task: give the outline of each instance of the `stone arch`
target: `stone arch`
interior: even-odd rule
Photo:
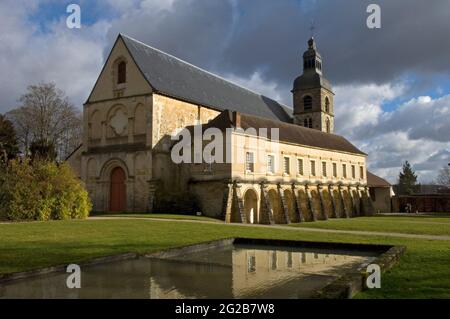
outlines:
[[[284,213],[281,206],[281,202],[279,198],[278,191],[275,189],[269,189],[268,194],[269,199],[272,209],[272,213],[274,220],[275,224],[280,224],[285,223],[285,220]]]
[[[342,206],[342,202],[339,191],[338,189],[334,189],[332,190],[334,195],[336,208],[336,217],[340,218],[345,217],[344,207]]]
[[[329,118],[327,117],[325,121],[326,127],[326,131],[327,133],[331,133],[331,123]]]
[[[314,209],[315,210],[317,219],[321,219],[321,218],[323,215],[321,201],[320,196],[317,189],[312,189],[311,192],[312,201]]]
[[[118,168],[123,171],[123,182],[125,190],[124,199],[125,197],[125,209],[123,210],[128,210],[128,206],[132,207],[133,199],[132,192],[133,194],[133,184],[130,182],[132,178],[130,175],[130,172],[125,162],[118,158],[112,158],[104,164],[100,172],[100,180],[104,186],[103,190],[104,198],[104,209],[108,211],[111,210],[111,203],[113,188],[112,182],[111,180],[115,171],[117,174]]]
[[[325,211],[324,213],[326,214],[328,218],[330,218],[334,217],[333,206],[332,199],[330,193],[328,189],[323,189],[322,192],[322,196],[324,201],[323,206],[323,207]]]
[[[134,134],[137,135],[145,134],[146,132],[146,115],[145,108],[143,104],[139,103],[136,107],[134,111]]]
[[[247,223],[257,223],[259,222],[258,201],[258,196],[256,191],[252,188],[250,188],[245,192],[244,197],[244,212],[246,216],[247,220]]]
[[[345,207],[349,215],[349,217],[352,217],[352,211],[353,211],[351,199],[348,190],[343,190],[343,195]]]
[[[100,176],[101,180],[105,182],[109,181],[110,175],[112,171],[115,167],[121,167],[124,171],[127,179],[131,178],[130,177],[130,173],[128,168],[125,162],[122,160],[118,158],[113,158],[109,160],[102,166],[102,168],[100,172]]]
[[[107,114],[107,137],[110,138],[120,136],[127,136],[128,120],[128,115],[127,110],[125,106],[121,104],[114,104],[109,110]]]
[[[101,114],[99,110],[95,110],[91,113],[90,118],[88,124],[89,122],[89,137],[92,139],[101,139],[102,135],[102,121]]]
[[[308,198],[306,192],[303,188],[299,188],[298,191],[298,195],[300,203],[302,216],[305,221],[309,221],[313,220],[311,218],[312,214],[309,207]]]
[[[360,214],[360,200],[358,195],[358,191],[356,189],[352,189],[353,200],[355,205],[355,213],[358,217]]]
[[[300,221],[296,210],[295,201],[294,197],[291,190],[287,189],[285,189],[283,193],[287,210],[288,210],[289,218],[290,222],[294,223],[298,223]]]

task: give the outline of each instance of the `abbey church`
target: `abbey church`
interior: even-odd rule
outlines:
[[[334,134],[334,94],[330,83],[323,75],[322,60],[313,37],[308,42],[308,47],[303,56],[303,72],[293,83],[293,110],[263,95],[251,91],[143,43],[122,34],[117,39],[83,108],[83,143],[67,159],[85,184],[92,201],[94,211],[129,212],[200,213],[232,222],[273,224],[299,222],[333,218],[343,218],[373,214],[377,208],[388,204],[379,202],[381,197],[374,198],[369,179],[376,180],[378,189],[390,187],[385,181],[367,172],[366,163],[367,155],[341,136]],[[174,145],[173,134],[181,129],[199,127],[203,131],[213,127],[222,131],[233,129],[229,142],[223,142],[223,147],[230,147],[234,155],[243,154],[241,160],[233,159],[222,163],[175,163],[170,156]],[[252,133],[251,129],[278,129],[279,135],[276,140]]]

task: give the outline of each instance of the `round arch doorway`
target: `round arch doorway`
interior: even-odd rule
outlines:
[[[122,211],[126,211],[126,183],[125,185],[126,176],[124,171],[121,167],[117,167],[112,170],[111,174],[110,185],[110,211],[118,212]]]

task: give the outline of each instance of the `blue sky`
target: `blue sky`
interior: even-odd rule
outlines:
[[[301,55],[306,48],[311,18],[315,20],[315,36],[324,61],[325,76],[331,81],[336,92],[336,131],[370,154],[368,161],[372,171],[394,182],[403,161],[408,160],[417,168],[421,181],[432,181],[438,169],[450,160],[450,42],[445,40],[450,32],[450,3],[445,0],[434,0],[432,6],[425,0],[374,1],[382,7],[382,29],[370,30],[365,26],[367,5],[373,2],[364,0],[243,0],[85,0],[81,1],[39,0],[3,0],[0,4],[0,18],[3,34],[0,38],[0,67],[7,70],[15,66],[9,77],[0,79],[0,113],[18,106],[18,99],[28,85],[40,82],[54,82],[65,91],[72,103],[81,108],[95,81],[111,46],[120,31],[137,39],[286,104],[292,105],[290,91],[293,79],[301,73]],[[80,4],[82,28],[69,30],[65,26],[66,8],[69,3]]]

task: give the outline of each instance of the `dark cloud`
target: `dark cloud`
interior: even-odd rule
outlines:
[[[425,1],[421,0],[382,0],[376,1],[382,8],[382,29],[370,31],[366,26],[366,9],[371,0],[303,0],[264,1],[258,0],[235,1],[184,0],[175,2],[168,10],[155,10],[151,7],[137,9],[124,15],[110,30],[110,38],[115,37],[118,32],[124,32],[200,66],[225,74],[247,77],[257,71],[266,80],[276,82],[284,94],[283,100],[290,100],[289,90],[293,80],[301,71],[301,55],[306,46],[306,41],[310,35],[309,27],[311,19],[315,20],[316,29],[315,33],[320,50],[325,60],[324,66],[327,77],[336,85],[352,83],[385,83],[407,74],[422,74],[426,76],[433,74],[450,73],[450,41],[446,41],[450,28],[450,2],[446,0]]]

